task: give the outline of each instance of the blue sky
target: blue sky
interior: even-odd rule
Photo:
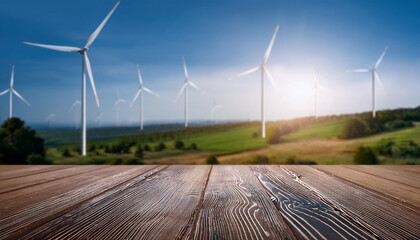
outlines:
[[[256,73],[229,81],[228,77],[260,64],[276,25],[281,25],[267,65],[280,89],[280,93],[275,92],[269,82],[266,82],[266,115],[269,120],[285,119],[312,115],[314,111],[314,99],[308,99],[312,92],[313,81],[312,68],[316,72],[319,82],[328,89],[319,95],[319,111],[321,115],[368,111],[371,107],[371,75],[367,73],[346,73],[345,69],[372,68],[387,45],[389,49],[377,71],[385,87],[385,91],[377,87],[376,97],[378,109],[420,106],[420,0],[394,1],[220,1],[127,1],[123,0],[90,49],[89,55],[101,106],[97,109],[90,85],[87,85],[88,122],[95,121],[98,113],[103,113],[102,122],[112,124],[116,121],[114,103],[117,88],[121,97],[131,101],[137,91],[138,83],[135,64],[140,65],[145,86],[160,94],[159,98],[145,94],[145,121],[183,121],[183,98],[173,102],[184,80],[181,56],[185,56],[191,80],[205,91],[205,95],[190,89],[190,119],[210,119],[213,101],[225,107],[217,112],[218,119],[260,119],[260,74]],[[0,91],[9,87],[11,67],[15,63],[15,89],[31,103],[30,108],[14,97],[14,114],[30,123],[44,122],[49,113],[56,113],[55,124],[73,124],[80,114],[68,111],[73,102],[80,99],[81,81],[81,58],[79,54],[59,52],[25,45],[21,41],[82,47],[92,33],[116,3],[114,0],[32,1],[1,0],[0,8]],[[122,124],[135,123],[139,117],[139,102],[132,108],[121,104],[120,117]],[[8,115],[8,96],[2,95],[0,99],[0,116],[3,121]]]

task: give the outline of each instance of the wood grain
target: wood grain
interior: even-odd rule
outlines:
[[[201,210],[198,219],[194,239],[296,239],[293,233],[270,200],[265,190],[247,166],[214,166],[207,186]]]
[[[420,235],[420,213],[419,209],[407,206],[396,200],[378,192],[367,189],[325,173],[308,166],[284,166],[283,168],[300,183],[316,193],[338,209],[344,214],[357,221],[371,231],[375,235],[383,239],[417,239]]]
[[[190,234],[202,191],[204,191],[205,184],[210,170],[210,166],[178,166],[170,167],[142,181],[122,186],[111,191],[105,195],[98,196],[63,216],[49,222],[30,232],[20,239],[183,239],[187,238]]]
[[[155,168],[155,166],[136,166],[127,171],[118,171],[119,169],[115,167],[115,175],[102,179],[96,182],[48,199],[47,200],[30,206],[10,214],[0,215],[0,239],[7,238],[12,239],[46,221],[63,214],[70,210],[75,206],[85,201],[109,190],[134,178],[145,178],[146,174],[150,174],[149,170]]]
[[[327,204],[324,200],[297,182],[283,169],[276,166],[252,166],[251,168],[267,190],[271,199],[274,203],[293,230],[301,239],[374,239],[373,235],[369,234],[363,227],[347,218],[342,215],[331,206]]]
[[[0,180],[4,180],[14,178],[31,175],[34,174],[45,172],[54,171],[61,169],[75,167],[71,165],[11,165],[13,166],[8,166],[4,167],[5,169],[0,171]]]

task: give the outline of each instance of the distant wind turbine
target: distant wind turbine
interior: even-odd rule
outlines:
[[[97,126],[100,126],[100,121],[103,115],[103,113],[98,113],[96,120],[97,122]]]
[[[201,93],[204,94],[204,92],[195,84],[189,80],[189,77],[185,61],[185,59],[183,56],[184,72],[185,76],[185,80],[183,85],[175,100],[175,103],[185,89],[185,103],[184,114],[185,112],[184,119],[185,127],[188,127],[188,86],[190,85],[196,89]]]
[[[223,108],[223,106],[219,105],[218,106],[214,100],[213,105],[212,111],[213,115],[214,125],[216,124],[216,118],[215,113],[217,108],[218,109]]]
[[[314,97],[315,105],[315,118],[318,119],[318,105],[317,107],[318,101],[318,91],[321,90],[326,90],[326,88],[318,84],[317,78],[315,72],[313,73],[314,77],[314,80],[313,93],[310,97],[310,98]]]
[[[117,120],[117,126],[119,126],[119,104],[122,103],[127,103],[127,101],[123,99],[119,98],[118,89],[116,92],[116,100],[114,104],[114,105],[116,108],[116,112],[117,112],[116,116]]]
[[[60,51],[69,52],[77,52],[81,54],[82,58],[82,106],[81,110],[82,114],[82,147],[81,150],[84,157],[86,154],[86,79],[85,70],[86,68],[90,80],[96,101],[98,107],[100,106],[96,91],[96,90],[92,73],[91,66],[87,53],[91,45],[97,37],[104,26],[119,4],[121,2],[117,2],[117,3],[114,7],[98,27],[91,35],[88,40],[86,44],[83,48],[64,46],[49,45],[26,42],[23,43],[26,44],[44,48]]]
[[[375,102],[375,79],[376,79],[383,90],[384,91],[385,91],[384,87],[381,81],[380,80],[378,75],[376,71],[384,56],[388,49],[388,46],[387,46],[382,54],[379,59],[373,67],[372,69],[361,69],[351,70],[347,70],[347,72],[371,72],[372,74],[372,115],[374,119],[376,115]]]
[[[264,101],[264,73],[266,73],[268,77],[268,78],[276,91],[278,92],[278,88],[274,81],[272,76],[271,74],[265,66],[271,52],[273,44],[277,34],[279,27],[279,25],[277,25],[274,33],[270,43],[263,58],[263,60],[261,64],[246,71],[242,73],[236,75],[230,78],[229,80],[255,72],[259,70],[261,70],[261,113],[262,131],[262,135],[261,133],[262,138],[265,138],[266,134],[265,127],[265,122]]]
[[[76,100],[72,105],[69,110],[70,111],[71,111],[76,108],[77,105],[81,104],[81,101]],[[78,127],[77,113],[75,110],[75,129],[79,128]]]
[[[158,96],[160,96],[147,88],[143,86],[143,82],[141,76],[139,65],[137,63],[137,69],[138,73],[139,83],[140,83],[138,91],[133,99],[131,104],[130,107],[132,107],[134,103],[139,96],[140,94],[140,129],[143,130],[143,91],[145,91],[153,95]]]
[[[53,113],[51,113],[47,116],[46,120],[47,120],[48,127],[49,129],[52,119],[56,117],[57,116]]]
[[[0,93],[0,96],[5,94],[8,92],[10,93],[10,97],[9,114],[9,119],[12,118],[13,107],[12,104],[12,98],[13,94],[14,94],[29,106],[30,105],[29,102],[24,99],[17,91],[13,89],[14,81],[14,64],[12,67],[11,79],[10,84],[10,88]]]

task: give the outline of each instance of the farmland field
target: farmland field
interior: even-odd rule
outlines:
[[[0,170],[0,200],[2,204],[0,210],[0,239],[210,239],[416,239],[420,234],[419,182],[420,178],[420,168],[416,166],[313,166],[273,165],[226,166],[198,165],[94,166],[3,166]],[[353,174],[347,175],[349,169]]]

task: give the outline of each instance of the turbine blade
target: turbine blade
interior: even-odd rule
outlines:
[[[142,89],[147,92],[153,95],[158,96],[160,96],[158,94],[145,87],[142,88]]]
[[[49,45],[45,44],[41,44],[26,42],[22,42],[25,44],[40,47],[54,50],[68,52],[78,52],[83,50],[83,49],[75,47],[65,46]]]
[[[114,7],[102,22],[98,27],[92,34],[89,38],[85,46],[85,48],[89,48],[94,41],[97,37],[104,26],[113,13],[119,4],[120,2],[119,0]]]
[[[189,77],[186,65],[185,58],[183,55],[184,72],[186,79],[187,81],[189,78]]]
[[[254,72],[260,69],[261,67],[262,66],[258,66],[254,67],[246,71],[239,74],[233,76],[228,79],[231,80],[235,78],[239,78],[238,77],[246,75]]]
[[[374,68],[375,69],[378,67],[382,60],[384,56],[388,49],[388,46],[387,46],[379,59],[375,65]]]
[[[139,96],[142,90],[143,89],[139,89],[132,101],[130,105],[130,107],[132,107],[134,103]]]
[[[176,103],[177,100],[180,96],[184,90],[186,86],[187,83],[184,83],[183,87],[182,87],[177,96],[175,100]]]
[[[313,93],[309,96],[308,97],[307,101],[310,101],[315,95],[316,89],[315,89],[311,92]]]
[[[346,72],[369,72],[372,70],[368,69],[357,69],[353,70],[346,70]]]
[[[0,96],[6,94],[8,92],[9,92],[10,89],[8,89],[0,93]]]
[[[11,78],[10,87],[13,88],[14,82],[14,65],[12,65],[12,69]]]
[[[385,94],[386,92],[386,91],[381,81],[380,80],[380,79],[377,73],[376,72],[375,70],[374,74],[376,79],[384,92]]]
[[[139,65],[137,63],[137,68],[138,74],[140,85],[141,87],[143,84],[143,82],[141,76]]]
[[[268,70],[268,69],[264,67],[264,71],[265,71],[268,77],[268,78],[273,86],[276,92],[279,92],[279,90],[271,74]]]
[[[23,98],[16,90],[12,89],[12,92],[17,96],[24,102],[29,106],[31,104]]]
[[[98,107],[100,107],[100,106],[96,90],[93,77],[90,63],[89,59],[87,55],[87,52],[84,52],[84,56],[86,67],[88,74],[92,87],[96,101]]]
[[[277,25],[275,29],[275,31],[272,38],[270,43],[264,56],[263,64],[264,62],[264,65],[267,61],[272,49],[273,44],[275,40],[279,27],[279,25]]]
[[[204,90],[203,92],[197,85],[190,81],[188,81],[189,84],[196,89],[202,94],[204,94]]]

